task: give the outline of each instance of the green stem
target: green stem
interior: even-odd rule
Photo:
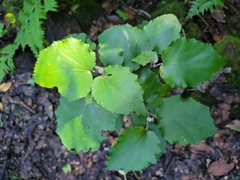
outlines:
[[[124,180],[127,180],[126,173],[124,173],[123,176],[124,176]]]

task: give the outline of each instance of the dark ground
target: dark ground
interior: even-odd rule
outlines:
[[[0,92],[0,101],[2,105],[0,115],[2,123],[0,130],[0,179],[6,180],[9,179],[32,179],[51,180],[56,179],[63,180],[88,179],[97,180],[104,179],[108,180],[123,179],[123,176],[117,172],[109,171],[105,169],[105,164],[108,154],[107,148],[111,146],[111,142],[114,138],[110,135],[102,144],[100,149],[96,152],[81,153],[75,155],[68,152],[55,132],[56,128],[56,120],[54,112],[58,104],[59,95],[56,89],[45,89],[37,85],[32,85],[27,82],[31,77],[33,70],[35,59],[29,49],[24,52],[18,52],[14,60],[16,67],[16,71],[8,74],[5,78],[3,82],[12,82],[11,87],[5,92]],[[149,179],[186,180],[205,180],[212,179],[231,180],[240,179],[240,133],[229,129],[225,126],[238,118],[237,113],[232,111],[233,106],[240,102],[240,95],[234,91],[239,88],[230,84],[225,84],[225,77],[226,73],[224,71],[218,74],[218,78],[212,80],[198,87],[214,103],[209,103],[209,107],[212,115],[219,130],[215,135],[197,145],[184,146],[167,144],[167,151],[162,157],[158,159],[157,164],[150,166],[142,171],[126,174],[129,180],[136,179],[151,180]],[[57,16],[50,17],[46,26],[46,31],[49,41],[60,38],[66,34],[81,31],[80,25],[77,24],[78,19],[73,19],[69,20],[69,15],[59,17]],[[107,8],[111,7],[105,5],[105,14],[102,12],[91,25],[90,31],[88,31],[89,36],[95,41],[98,34],[113,24],[123,23],[122,20],[110,14],[106,16]],[[209,28],[206,30],[203,22],[200,29],[202,31],[200,39],[205,42],[214,43],[214,37],[215,33],[209,29],[219,29],[219,21],[216,27],[217,23],[209,24]],[[72,171],[66,175],[62,170],[65,165],[70,163]],[[138,17],[133,15],[134,19],[128,20],[133,24],[138,24]],[[204,17],[207,22],[213,22],[208,13]],[[174,93],[186,94],[186,92],[176,90]],[[228,13],[226,19],[232,18],[233,14]],[[195,21],[202,22],[201,18],[195,17]],[[139,6],[135,8],[141,8],[144,6]],[[228,25],[221,23],[224,27]]]

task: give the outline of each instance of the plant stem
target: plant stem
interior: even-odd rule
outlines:
[[[126,173],[124,173],[123,176],[124,176],[124,180],[127,180]]]

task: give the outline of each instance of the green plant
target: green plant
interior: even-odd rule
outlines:
[[[223,2],[220,0],[193,0],[195,1],[191,1],[191,6],[187,16],[187,18],[190,18],[196,15],[203,14],[207,11],[209,10],[209,11],[213,12],[214,7],[219,8],[217,7],[221,7],[223,6]],[[183,1],[186,3],[188,0]]]
[[[56,9],[57,5],[55,0],[44,0],[43,3],[39,0],[24,0],[22,10],[19,12],[18,17],[18,21],[20,22],[21,26],[17,33],[17,35],[15,40],[13,44],[8,45],[0,51],[1,56],[0,59],[0,81],[4,77],[7,72],[14,70],[13,57],[15,53],[16,50],[21,46],[23,51],[27,44],[31,49],[35,55],[37,57],[40,50],[44,49],[43,42],[44,32],[42,28],[43,19],[46,19],[46,13],[49,11],[56,11]]]
[[[193,39],[187,39],[180,36],[181,25],[176,17],[172,13],[155,18],[140,29],[129,24],[114,26],[104,31],[99,37],[99,46],[98,55],[103,67],[96,66],[96,53],[90,49],[89,45],[80,40],[71,37],[54,43],[47,48],[41,51],[35,66],[33,77],[36,83],[44,87],[50,88],[57,86],[61,96],[59,105],[56,111],[58,125],[56,130],[64,145],[72,152],[87,151],[91,148],[93,151],[98,149],[102,140],[106,138],[106,131],[112,131],[120,129],[123,123],[123,116],[128,115],[132,123],[131,127],[122,131],[115,145],[111,148],[107,166],[110,170],[137,171],[155,162],[165,150],[166,141],[186,145],[192,143],[198,143],[203,139],[214,134],[217,130],[210,114],[209,108],[197,102],[191,98],[183,99],[178,95],[166,98],[167,94],[174,88],[181,88],[194,87],[201,83],[210,79],[225,63],[224,59],[214,51],[211,45],[205,44]]]
[[[66,174],[71,172],[72,170],[71,165],[69,164],[67,164],[63,167],[62,168],[63,172]]]

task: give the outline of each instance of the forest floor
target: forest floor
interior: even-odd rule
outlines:
[[[152,18],[169,12],[175,14],[183,25],[183,34],[187,37],[197,39],[210,44],[227,60],[227,65],[209,81],[200,85],[194,90],[186,90],[176,89],[172,94],[180,94],[184,97],[192,97],[208,106],[218,130],[216,134],[197,145],[190,145],[184,146],[167,144],[167,151],[158,159],[156,164],[152,165],[138,172],[130,172],[126,175],[128,180],[155,180],[159,179],[168,180],[235,180],[240,179],[240,133],[231,129],[231,125],[240,125],[240,119],[240,45],[240,18],[239,14],[240,2],[226,3],[220,12],[212,13],[208,12],[202,16],[196,16],[189,20],[185,20],[189,7],[181,1],[162,1],[161,3],[153,1],[129,1],[129,3],[118,3],[109,1],[102,3],[96,3],[92,9],[94,13],[90,14],[81,9],[70,15],[68,10],[60,13],[50,14],[45,26],[46,35],[50,43],[54,40],[60,39],[70,33],[86,32],[92,40],[96,41],[99,34],[112,25],[128,23],[135,25],[139,24],[143,19],[148,20],[150,14]],[[0,86],[0,118],[0,180],[14,179],[69,180],[102,180],[120,180],[125,178],[119,172],[106,170],[105,165],[108,155],[108,149],[115,137],[113,132],[102,144],[98,151],[85,153],[71,154],[62,144],[60,139],[56,133],[56,118],[54,112],[58,105],[59,95],[56,88],[46,89],[30,82],[36,60],[30,50],[27,49],[23,52],[19,51],[14,58],[16,70],[8,74],[4,79],[5,87]],[[115,9],[120,9],[128,14],[127,20],[121,19]],[[66,10],[66,4],[62,3],[60,8]],[[74,11],[77,6],[72,5],[68,8]],[[86,13],[84,17],[80,13]]]

